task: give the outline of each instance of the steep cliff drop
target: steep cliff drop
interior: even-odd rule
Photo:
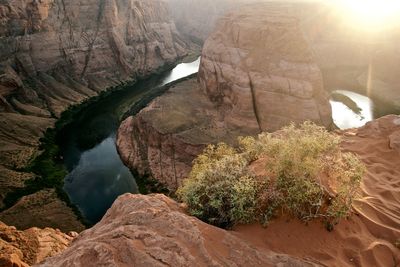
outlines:
[[[125,81],[148,75],[167,65],[172,64],[185,55],[189,48],[180,36],[169,14],[167,3],[159,0],[109,1],[47,0],[43,1],[29,1],[20,0],[0,2],[0,186],[0,208],[5,208],[3,201],[7,194],[23,187],[26,181],[33,178],[32,174],[19,172],[38,151],[39,139],[47,127],[52,127],[61,113],[71,105],[79,103],[110,87]],[[59,222],[74,216],[70,208],[60,202],[59,207],[65,206],[64,213]],[[0,220],[12,224],[13,220],[4,211],[0,216]],[[44,199],[53,198],[54,203],[60,201],[55,194],[48,194]],[[40,210],[43,220],[49,215]],[[82,225],[76,221],[77,230],[82,229]],[[12,212],[18,213],[16,206]],[[25,213],[21,212],[21,222]],[[49,191],[41,191],[42,195]],[[42,209],[39,204],[35,208]],[[32,218],[24,218],[28,222]]]
[[[149,175],[167,185],[170,189],[175,190],[190,171],[192,161],[208,143],[225,142],[234,143],[238,136],[254,135],[263,131],[274,131],[291,122],[298,122],[309,120],[328,127],[332,126],[331,110],[327,95],[324,90],[321,72],[313,60],[312,53],[296,18],[283,4],[266,4],[243,8],[239,11],[231,13],[220,20],[216,29],[206,42],[204,46],[198,78],[199,84],[193,79],[180,84],[152,102],[148,107],[122,123],[119,131],[117,143],[121,157],[127,166],[138,171],[140,175]]]

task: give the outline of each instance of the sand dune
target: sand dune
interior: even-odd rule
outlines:
[[[328,232],[320,222],[312,222],[307,225],[295,219],[281,218],[274,221],[266,228],[256,225],[240,226],[235,229],[235,234],[247,240],[257,247],[263,247],[277,252],[284,253],[302,258],[311,258],[316,259],[327,266],[400,266],[400,250],[395,244],[400,241],[400,116],[389,115],[372,122],[361,128],[348,130],[338,133],[343,136],[342,150],[356,153],[366,165],[367,173],[362,182],[358,199],[353,203],[354,213],[348,220],[344,220],[337,225],[332,232]]]

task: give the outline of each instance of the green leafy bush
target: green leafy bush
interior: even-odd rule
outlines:
[[[348,215],[354,198],[365,170],[364,166],[355,155],[341,152],[339,147],[340,139],[337,135],[327,132],[325,128],[316,125],[310,122],[305,122],[297,128],[293,125],[284,128],[280,131],[275,133],[262,133],[257,138],[249,137],[239,138],[239,145],[237,149],[224,144],[209,147],[195,160],[194,165],[189,177],[178,191],[179,198],[188,205],[189,212],[203,220],[219,226],[228,226],[238,223],[247,223],[257,219],[266,224],[279,210],[288,213],[305,221],[317,218],[323,218],[326,222],[333,223]],[[254,161],[262,162],[264,168],[262,174],[256,174],[251,171],[251,167]]]

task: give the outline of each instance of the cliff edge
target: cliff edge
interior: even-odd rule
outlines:
[[[186,215],[177,203],[163,195],[139,195],[125,194],[117,199],[100,222],[93,227],[81,233],[74,241],[71,246],[62,253],[36,266],[48,267],[65,266],[133,266],[283,266],[320,266],[316,262],[275,253],[268,250],[260,250],[226,231],[206,224],[193,217]]]

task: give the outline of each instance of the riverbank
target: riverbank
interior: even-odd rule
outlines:
[[[186,57],[181,59],[173,64],[168,64],[158,69],[151,75],[144,77],[140,77],[129,82],[125,82],[117,86],[108,89],[98,94],[97,96],[91,97],[79,104],[73,105],[61,114],[59,119],[55,122],[54,127],[46,130],[39,142],[38,150],[26,166],[15,167],[14,171],[18,173],[34,173],[33,177],[25,181],[25,186],[18,188],[6,194],[4,198],[4,205],[1,210],[0,219],[9,224],[16,224],[13,219],[18,211],[13,208],[25,197],[30,196],[47,189],[54,189],[59,200],[72,210],[73,214],[77,217],[78,221],[86,227],[90,225],[83,217],[79,210],[70,200],[68,196],[63,189],[64,182],[64,178],[68,172],[64,164],[60,151],[60,141],[63,137],[59,133],[75,120],[86,109],[95,103],[107,98],[116,93],[131,88],[140,81],[146,80],[153,76],[160,76],[164,72],[171,69],[178,64],[186,59]],[[59,228],[65,231],[72,230],[61,227],[55,220],[50,223],[38,226],[43,227],[47,227]],[[24,222],[24,227],[28,226],[29,222]],[[9,214],[11,209],[13,217]],[[83,229],[72,229],[78,231]],[[30,225],[34,227],[39,225]],[[39,207],[35,207],[40,209],[40,202]]]
[[[364,66],[365,67],[343,67],[331,69],[323,69],[324,86],[327,91],[331,93],[337,90],[348,90],[368,97],[375,103],[374,108],[374,117],[377,118],[390,114],[400,114],[400,94],[397,93],[395,88],[388,86],[385,87],[377,81],[368,85],[364,73],[368,73],[368,67]]]

